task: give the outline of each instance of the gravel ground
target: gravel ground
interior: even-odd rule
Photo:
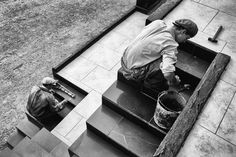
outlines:
[[[32,86],[39,83],[42,78],[46,76],[52,76],[51,69],[84,45],[103,31],[113,22],[119,18],[135,5],[136,0],[0,0],[0,130],[0,150],[4,148],[8,137],[15,132],[15,127],[25,116],[24,112],[28,94]]]

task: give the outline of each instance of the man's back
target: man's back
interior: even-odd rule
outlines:
[[[27,109],[31,115],[32,114],[35,117],[39,117],[43,115],[44,114],[46,110],[50,110],[50,105],[54,105],[55,107],[56,102],[54,96],[46,89],[42,87],[37,86],[33,86],[29,96],[28,99],[27,105]]]
[[[173,35],[168,29],[166,24],[162,21],[160,20],[156,20],[144,28],[142,31],[135,39],[127,48],[124,53],[123,58],[124,63],[128,69],[137,68],[141,67],[161,57],[161,52],[169,46],[174,45],[172,46],[176,48],[179,44],[175,42]]]

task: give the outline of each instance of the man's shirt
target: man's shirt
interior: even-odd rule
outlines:
[[[136,37],[134,41],[133,40],[127,48],[126,48],[122,58],[125,65],[128,69],[133,69],[142,67],[154,61],[162,56],[162,61],[160,65],[160,69],[162,70],[162,73],[171,72],[175,72],[175,68],[174,64],[178,61],[176,56],[178,52],[177,50],[178,44],[174,39],[175,37],[173,33],[168,29],[166,24],[161,20],[157,20],[144,27],[144,28],[142,32]]]
[[[56,105],[58,102],[55,98],[46,88],[43,87],[33,86],[29,96],[28,99],[27,105],[27,109],[31,115],[32,114],[35,117],[39,117],[43,115],[45,112],[45,110],[49,110],[53,112],[53,106],[57,106]],[[42,90],[43,88],[45,89],[43,90]]]

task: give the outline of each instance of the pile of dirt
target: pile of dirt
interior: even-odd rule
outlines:
[[[136,0],[1,0],[0,3],[0,121],[0,150],[2,150],[7,139],[15,130],[14,128],[20,120],[22,120],[25,116],[24,112],[28,94],[32,86],[39,83],[42,78],[46,76],[52,76],[51,69],[83,46],[106,29],[112,23],[125,14],[130,9],[135,6]]]

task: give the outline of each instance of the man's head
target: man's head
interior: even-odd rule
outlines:
[[[173,23],[175,27],[175,39],[178,43],[182,43],[186,41],[186,40],[191,38],[195,36],[196,35],[198,31],[198,27],[197,27],[196,23],[195,23],[192,21],[188,19],[180,19],[173,22]]]
[[[47,88],[51,89],[51,88],[55,87],[58,81],[54,79],[49,77],[44,77],[46,78],[43,78],[42,82],[41,80],[42,85],[46,87]]]

